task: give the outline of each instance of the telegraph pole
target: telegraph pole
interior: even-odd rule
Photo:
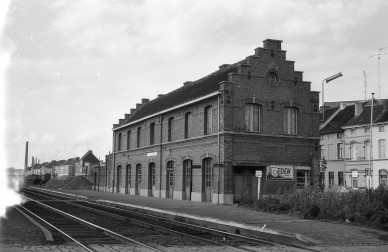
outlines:
[[[367,86],[367,76],[365,71],[363,71],[364,85],[364,100],[366,100]]]

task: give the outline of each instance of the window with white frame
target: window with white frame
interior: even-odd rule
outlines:
[[[296,108],[288,107],[286,108],[284,108],[284,133],[287,134],[292,135],[296,135],[297,133],[297,110]]]
[[[334,185],[334,172],[329,172],[329,187],[335,186]]]
[[[386,140],[384,139],[380,139],[379,141],[378,139],[378,144],[379,158],[382,159],[386,158]]]
[[[379,171],[379,184],[383,186],[388,186],[388,179],[387,177],[388,173],[386,169],[383,169]]]
[[[339,159],[343,159],[344,157],[344,144],[342,143],[338,143],[337,146],[337,158]]]
[[[250,132],[259,132],[260,130],[260,105],[256,104],[246,104],[245,109],[245,122],[246,130]]]

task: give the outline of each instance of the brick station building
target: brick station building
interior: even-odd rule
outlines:
[[[105,157],[107,164],[105,190],[117,193],[203,202],[211,202],[215,204],[231,204],[238,201],[255,199],[259,195],[270,194],[280,190],[291,190],[317,183],[319,169],[317,164],[319,159],[319,92],[311,91],[310,82],[303,81],[303,73],[294,69],[294,62],[286,59],[286,52],[280,48],[283,41],[268,39],[263,42],[264,46],[256,49],[254,54],[234,64],[222,64],[217,71],[195,81],[185,82],[183,86],[153,100],[145,99],[121,119],[118,124],[113,124],[113,152]]]

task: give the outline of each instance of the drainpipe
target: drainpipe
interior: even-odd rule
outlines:
[[[114,130],[113,135],[113,172],[112,187],[112,193],[114,193],[115,183],[115,154],[116,138],[116,133]]]
[[[220,149],[220,94],[217,95],[218,101],[218,114],[217,112],[218,120],[217,126],[218,144],[218,183],[218,204],[220,204],[220,170],[220,159],[221,161],[220,154],[221,150]]]
[[[108,188],[108,169],[107,167],[108,163],[107,160],[108,162],[108,157],[106,154],[105,159],[105,192],[107,192]]]
[[[160,184],[159,193],[159,198],[161,198],[162,182],[162,155],[163,147],[162,143],[163,139],[163,117],[164,119],[163,115],[161,115],[160,120],[160,182],[159,180]]]

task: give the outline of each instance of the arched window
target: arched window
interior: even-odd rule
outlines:
[[[156,176],[155,163],[151,162],[153,163],[149,163],[149,173],[151,177],[151,185],[154,186],[155,186],[156,180]]]
[[[141,147],[140,146],[141,138],[141,127],[138,127],[137,130],[137,148]]]
[[[213,178],[212,159],[210,158],[205,158],[203,161],[203,169],[205,177],[205,187],[207,188],[212,187],[212,176]]]
[[[207,106],[204,111],[204,135],[212,133],[212,106]]]
[[[154,143],[155,127],[155,123],[151,123],[150,126],[150,145],[153,145]]]
[[[185,120],[184,135],[185,139],[189,138],[190,136],[191,119],[191,112],[187,112],[185,115]]]
[[[171,116],[168,120],[168,142],[171,142],[172,140],[173,128],[174,124],[173,126],[174,118],[172,117]]]
[[[122,133],[119,133],[118,136],[118,151],[121,151],[122,141]]]
[[[246,130],[250,132],[259,132],[260,130],[260,117],[261,109],[260,105],[256,104],[246,104],[245,109],[245,122]]]
[[[297,133],[297,120],[298,110],[295,108],[291,107],[287,107],[285,108],[284,109],[284,133],[287,134],[292,135],[296,135]]]
[[[131,140],[131,130],[128,130],[127,133],[127,150],[131,149],[130,148]]]

